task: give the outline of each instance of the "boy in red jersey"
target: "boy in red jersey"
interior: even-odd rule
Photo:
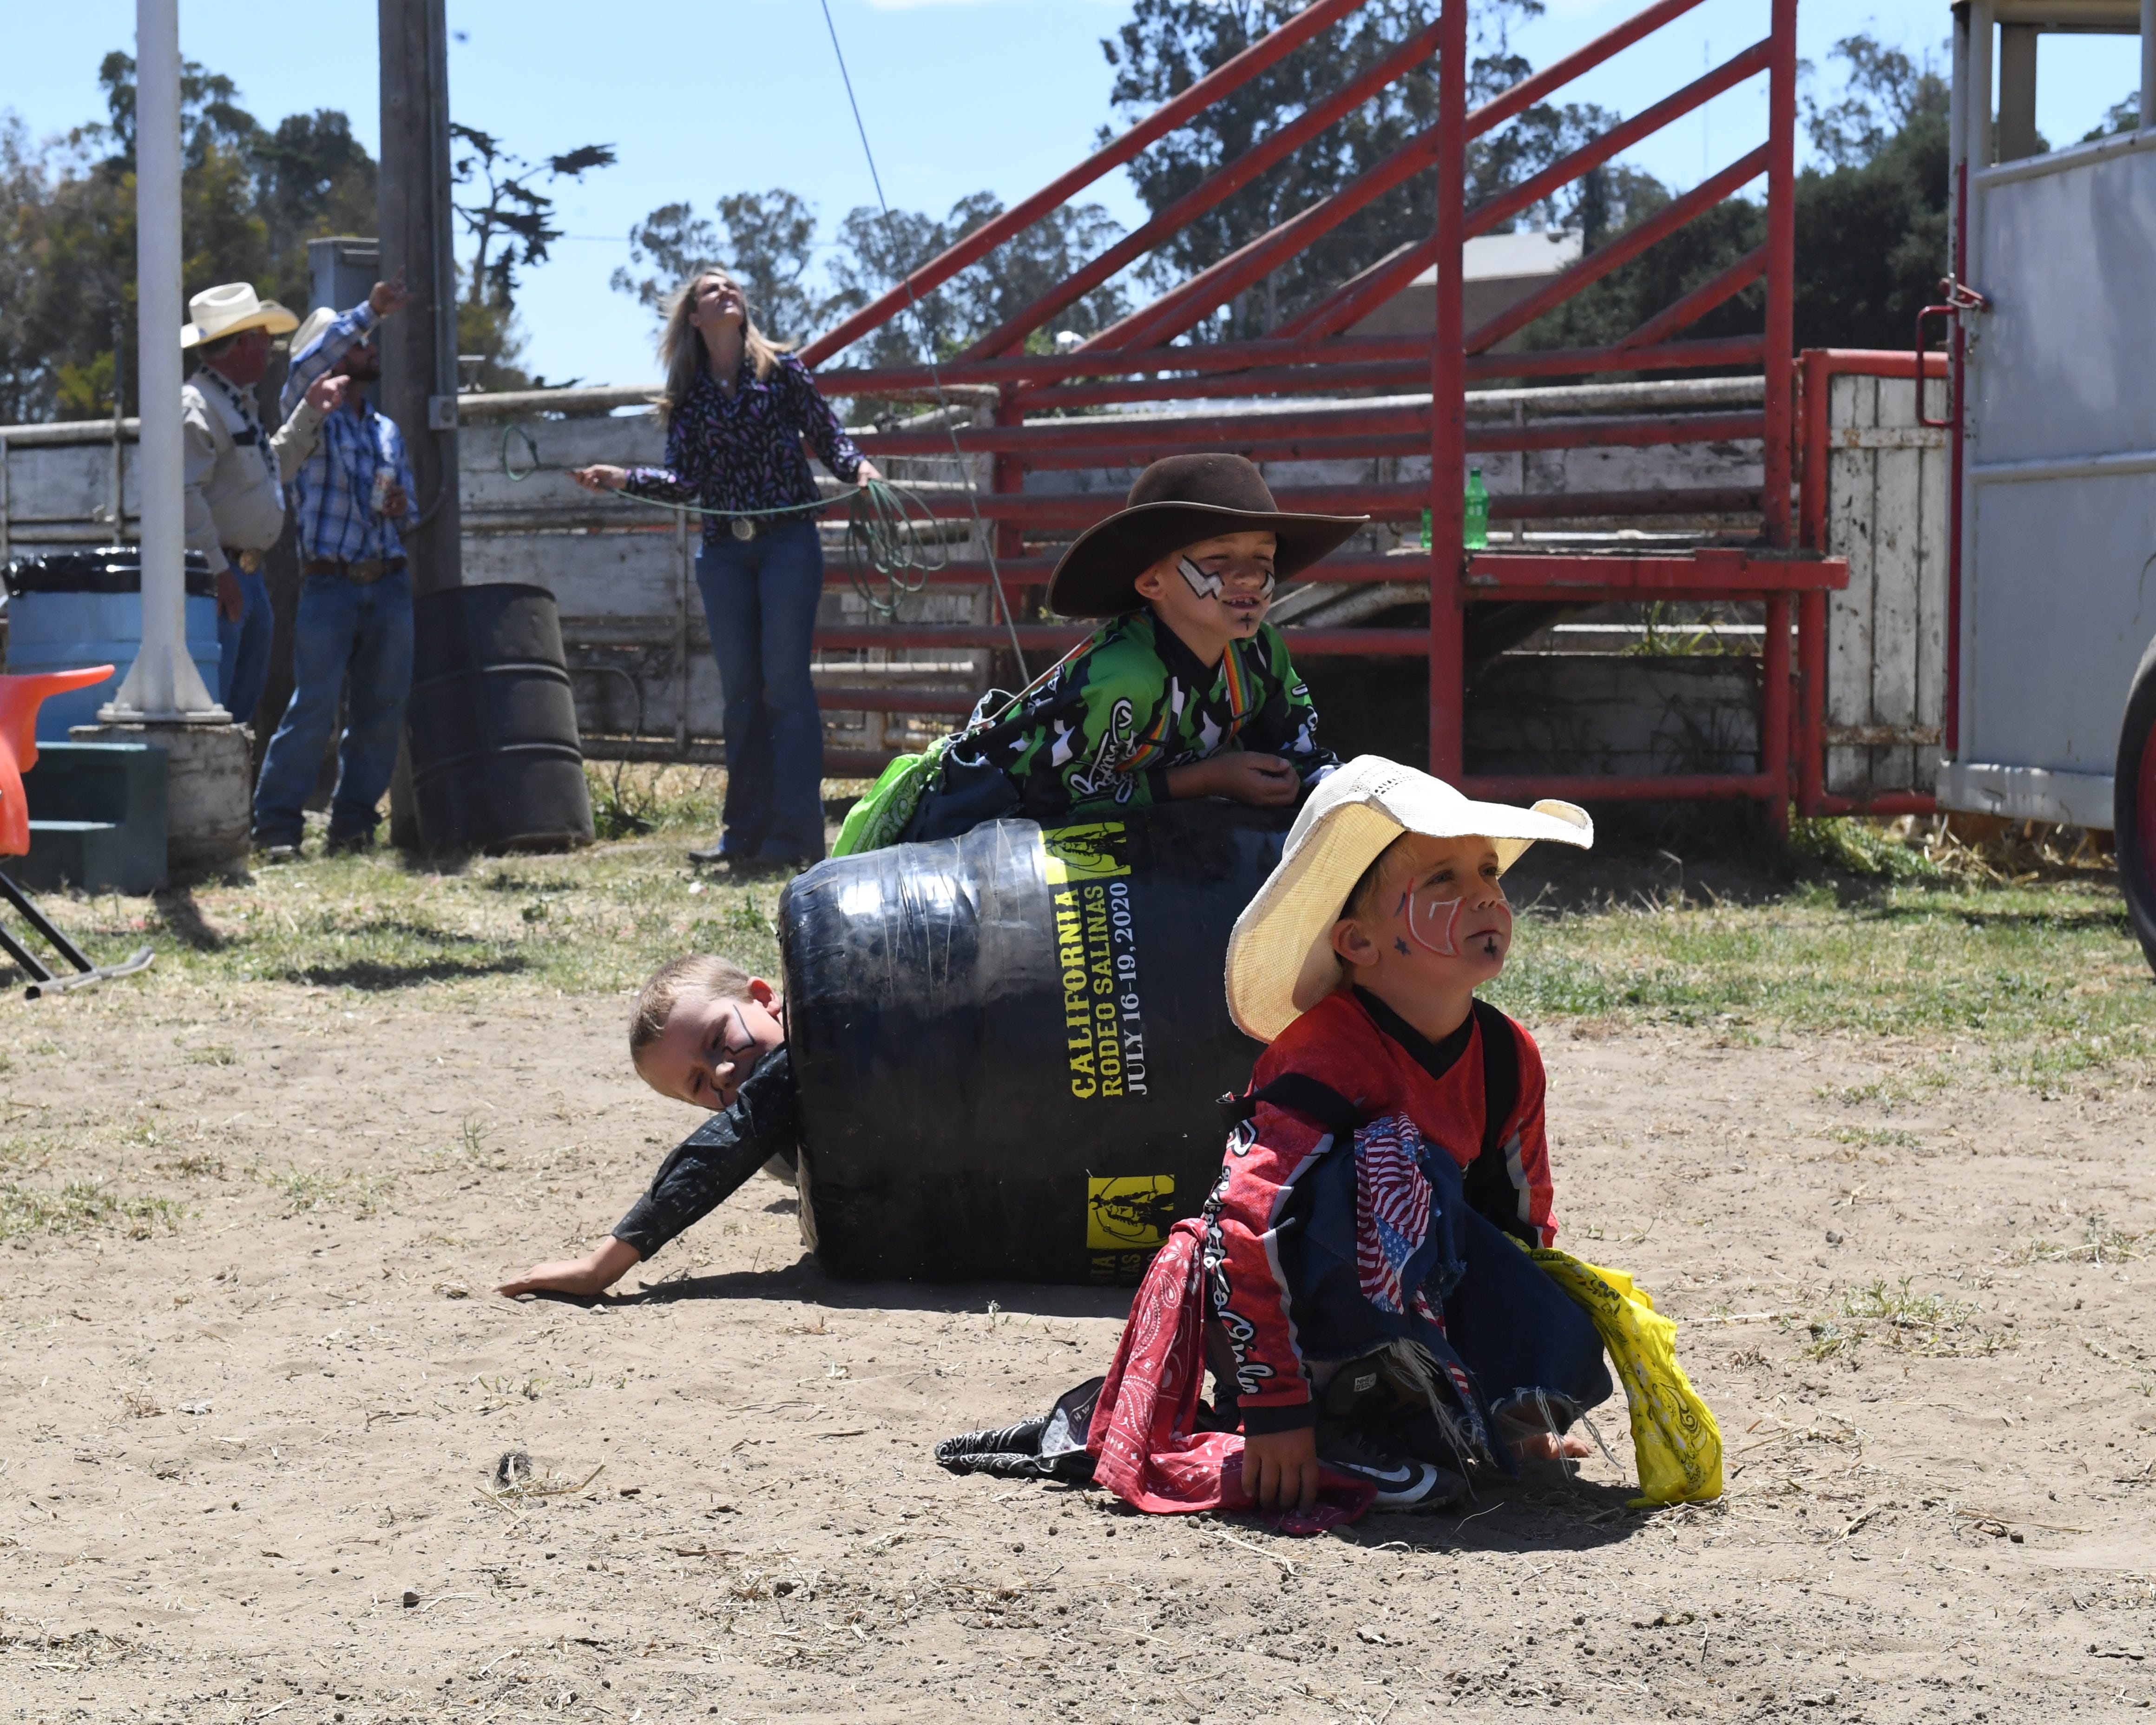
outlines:
[[[1501,973],[1513,934],[1501,875],[1535,839],[1591,845],[1589,817],[1569,804],[1544,801],[1531,810],[1472,801],[1429,775],[1365,756],[1319,785],[1289,838],[1282,863],[1238,922],[1226,960],[1229,1009],[1244,1031],[1267,1043],[1203,1219],[1208,1355],[1222,1420],[1243,1426],[1243,1486],[1262,1507],[1310,1513],[1322,1470],[1364,1481],[1393,1506],[1435,1506],[1464,1487],[1445,1461],[1585,1455],[1586,1445],[1565,1428],[1612,1392],[1592,1322],[1503,1232],[1527,1246],[1554,1243],[1541,1058],[1527,1031],[1473,995]]]

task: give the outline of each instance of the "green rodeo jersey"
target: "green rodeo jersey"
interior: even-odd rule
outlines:
[[[966,745],[968,753],[1001,769],[1019,789],[1019,814],[1050,826],[1168,801],[1166,772],[1236,748],[1277,756],[1293,768],[1305,788],[1339,762],[1317,742],[1317,716],[1278,629],[1267,623],[1247,640],[1230,641],[1218,666],[1208,666],[1148,609],[1137,609],[1111,620],[1012,715]]]

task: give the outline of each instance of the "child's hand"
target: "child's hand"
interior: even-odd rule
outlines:
[[[497,1288],[498,1292],[511,1298],[528,1293],[552,1292],[585,1297],[603,1292],[641,1259],[636,1249],[611,1236],[583,1258],[540,1264]]]
[[[1319,1468],[1313,1429],[1306,1428],[1289,1431],[1246,1436],[1244,1452],[1244,1483],[1261,1509],[1308,1512],[1314,1507],[1319,1481]]]
[[[1171,796],[1178,799],[1204,796],[1219,796],[1261,808],[1291,805],[1301,792],[1300,780],[1293,767],[1276,756],[1243,751],[1231,751],[1204,761],[1169,769],[1167,782]]]

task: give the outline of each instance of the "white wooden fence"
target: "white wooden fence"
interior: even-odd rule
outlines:
[[[1932,791],[1939,760],[1944,709],[1950,454],[1946,430],[1919,425],[1912,381],[1844,372],[1831,377],[1829,390],[1829,461],[1825,551],[1850,562],[1849,586],[1828,596],[1826,706],[1826,785],[1830,793],[1855,797],[1889,791]],[[1926,408],[1933,418],[1945,416],[1946,382],[1928,382]]]

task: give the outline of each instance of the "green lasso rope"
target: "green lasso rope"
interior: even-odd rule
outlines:
[[[721,519],[762,519],[815,514],[843,500],[849,506],[844,560],[852,585],[863,601],[877,614],[895,618],[902,601],[925,590],[931,575],[947,567],[951,556],[940,535],[940,522],[921,495],[904,485],[876,478],[814,501],[761,510],[720,510],[639,496],[619,490],[607,493],[624,503]],[[542,463],[535,440],[520,423],[511,421],[504,427],[501,444],[501,471],[513,483],[520,483],[542,470],[567,471]],[[520,470],[511,464],[511,439],[522,439],[531,465]]]

